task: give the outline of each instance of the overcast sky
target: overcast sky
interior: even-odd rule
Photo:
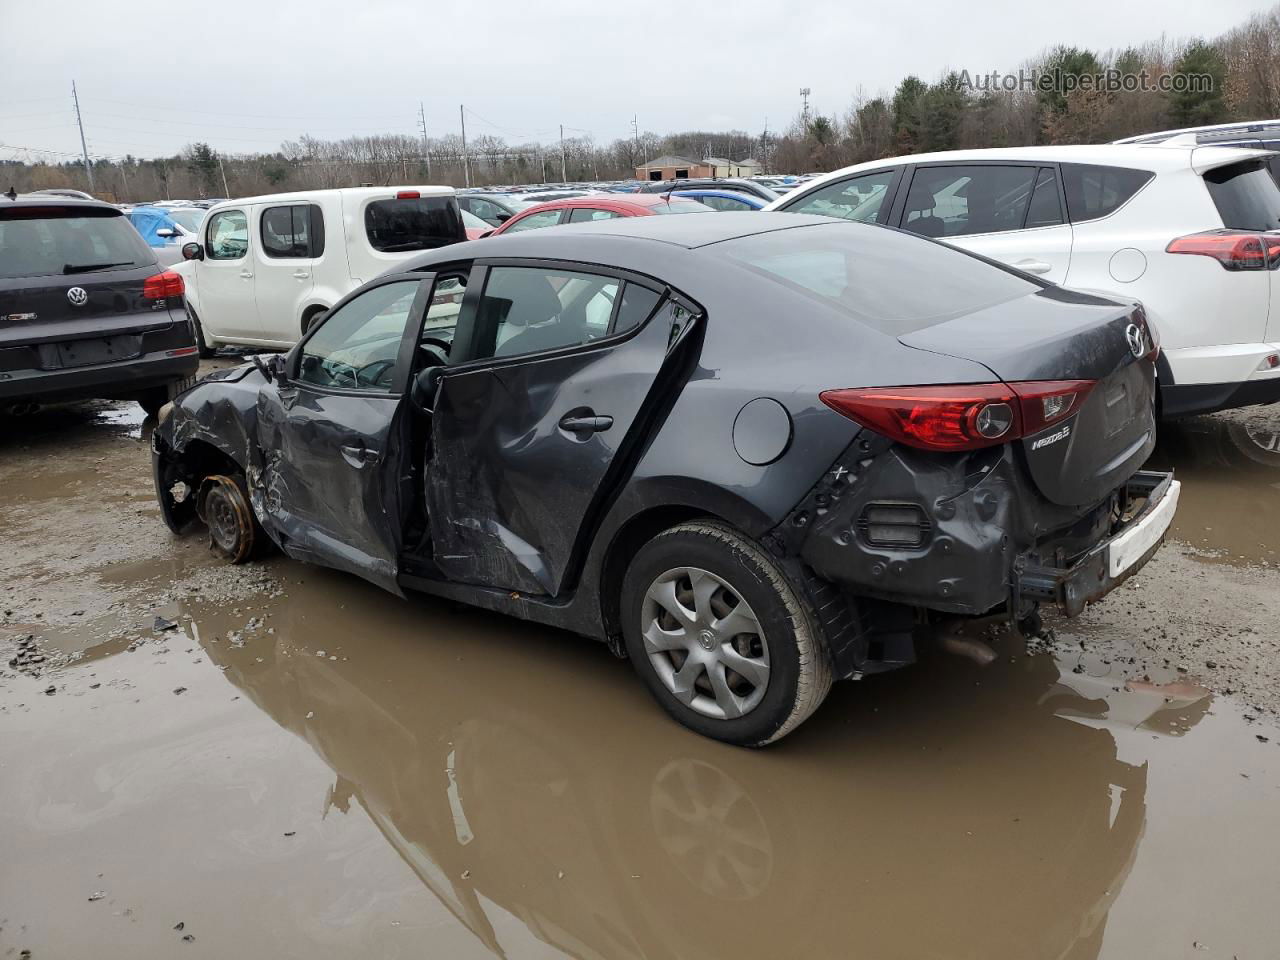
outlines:
[[[1072,0],[1068,4],[1003,1],[967,4],[935,0],[878,4],[831,0],[667,4],[641,15],[644,5],[564,0],[366,0],[362,3],[284,0],[0,0],[0,159],[18,156],[13,146],[78,153],[70,84],[76,80],[92,155],[168,155],[197,139],[230,153],[270,150],[306,132],[324,138],[381,132],[416,134],[419,100],[424,102],[431,135],[458,131],[459,103],[468,106],[468,135],[497,134],[512,142],[555,139],[562,123],[568,136],[590,133],[600,144],[630,134],[633,113],[643,129],[659,133],[687,129],[778,129],[796,116],[800,87],[811,87],[813,110],[843,115],[856,91],[888,91],[908,72],[933,81],[944,68],[1011,71],[1037,52],[1060,43],[1106,51],[1159,38],[1213,37],[1273,3],[1244,0]]]

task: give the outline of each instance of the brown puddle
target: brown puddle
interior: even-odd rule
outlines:
[[[755,752],[721,746],[680,729],[652,704],[627,665],[580,638],[430,600],[400,601],[354,579],[281,559],[231,569],[210,558],[199,538],[169,539],[150,502],[146,428],[131,405],[86,405],[50,411],[0,431],[0,652],[7,663],[15,636],[37,632],[43,650],[80,657],[35,677],[0,668],[0,957],[260,957],[891,958],[998,958],[1275,957],[1280,939],[1280,732],[1236,697],[1215,697],[1193,680],[1253,677],[1247,696],[1275,683],[1275,554],[1278,414],[1263,411],[1187,421],[1165,430],[1155,460],[1185,481],[1175,535],[1236,565],[1206,564],[1173,545],[1118,594],[1064,630],[1058,656],[1027,656],[1009,639],[989,668],[938,653],[899,673],[839,685],[812,721],[780,745]],[[175,631],[152,627],[155,615],[179,621]]]
[[[1156,469],[1173,469],[1184,485],[1171,535],[1194,547],[1217,555],[1223,562],[1280,564],[1280,424],[1280,405],[1225,412],[1209,417],[1189,418],[1161,425],[1159,443],[1149,465]]]
[[[292,564],[288,598],[221,609],[188,603],[184,627],[126,653],[117,648],[61,672],[55,698],[38,694],[46,680],[10,684],[5,736],[0,822],[10,850],[0,890],[0,948],[45,947],[34,955],[165,956],[178,948],[182,920],[194,956],[811,957],[1074,957],[1192,956],[1192,940],[1210,945],[1212,956],[1267,956],[1280,934],[1273,908],[1280,846],[1280,751],[1232,705],[1185,681],[1170,687],[1126,684],[1098,664],[1004,653],[989,669],[940,655],[900,673],[838,686],[816,718],[780,746],[754,753],[701,740],[665,719],[622,664],[595,645],[561,633],[432,601],[396,601],[345,577]]]

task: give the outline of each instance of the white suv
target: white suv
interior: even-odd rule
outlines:
[[[1161,335],[1163,352],[1159,362],[1163,415],[1175,416],[1280,400],[1280,190],[1267,172],[1268,151],[1198,144],[1180,136],[1155,145],[1062,146],[958,151],[893,158],[852,166],[821,177],[770,203],[765,209],[830,215],[897,227],[979,253],[1053,282],[1142,301]]]
[[[182,250],[186,261],[175,268],[185,278],[187,303],[204,357],[221,344],[235,344],[284,349],[293,345],[317,317],[357,287],[420,252],[467,239],[453,188],[437,186],[392,187],[310,191],[258,197],[220,203],[210,209],[201,226],[200,243],[187,243]]]

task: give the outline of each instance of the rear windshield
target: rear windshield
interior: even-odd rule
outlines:
[[[652,205],[648,208],[655,214],[682,214],[691,213],[714,212],[710,207],[700,202],[691,200],[672,200],[668,203],[661,203]]]
[[[155,263],[154,257],[135,227],[121,214],[110,212],[74,215],[46,208],[26,207],[0,211],[0,278],[8,279],[128,269]]]
[[[1264,231],[1280,229],[1280,189],[1262,161],[1249,161],[1215,169],[1204,175],[1206,185],[1226,228]]]
[[[829,225],[780,230],[738,238],[704,248],[708,253],[729,259],[756,273],[847,314],[873,328],[895,337],[1039,291],[1042,287],[1007,270],[950,247],[889,228],[849,222],[835,222]]]
[[[456,202],[453,197],[422,197],[418,198],[373,201],[366,207],[365,224],[367,236],[374,249],[384,252],[397,252],[433,249],[466,239]]]

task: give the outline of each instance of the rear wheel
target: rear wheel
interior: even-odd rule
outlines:
[[[202,325],[195,311],[188,304],[187,311],[192,331],[198,350],[198,355],[205,360],[214,357],[217,351],[216,346],[209,346],[206,341]]]
[[[759,546],[730,526],[711,521],[685,523],[662,533],[641,548],[624,578],[621,603],[624,636],[631,661],[655,699],[678,721],[704,735],[735,744],[758,747],[783,737],[815,712],[830,689],[832,673],[815,615],[783,569]]]

